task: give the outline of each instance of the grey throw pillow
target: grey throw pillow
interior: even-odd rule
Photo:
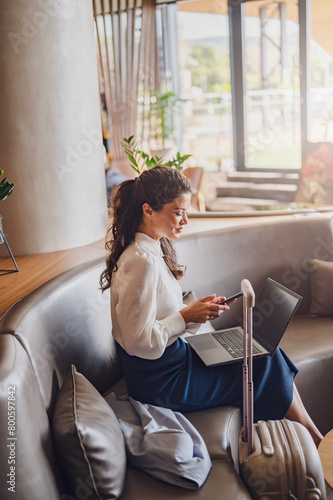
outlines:
[[[58,454],[69,482],[76,497],[80,498],[80,492],[84,491],[84,499],[116,499],[121,495],[124,483],[126,467],[126,456],[123,435],[117,419],[113,411],[101,395],[83,375],[77,372],[73,365],[59,392],[54,411],[52,422],[53,434]]]

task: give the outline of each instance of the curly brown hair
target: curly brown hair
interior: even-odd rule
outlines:
[[[111,202],[112,223],[108,231],[109,238],[106,243],[106,248],[109,252],[106,261],[106,267],[100,278],[100,287],[104,291],[111,287],[112,274],[117,271],[117,261],[126,248],[134,241],[135,235],[143,219],[142,205],[147,202],[151,208],[157,212],[161,211],[166,204],[170,203],[182,194],[191,192],[190,182],[180,171],[166,166],[159,166],[143,172],[137,179],[123,181],[113,192]],[[178,264],[175,251],[172,242],[163,236],[160,240],[165,262],[176,279],[180,279],[184,274],[184,269]]]

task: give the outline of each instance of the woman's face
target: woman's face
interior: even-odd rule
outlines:
[[[174,199],[171,203],[166,204],[161,210],[157,212],[152,209],[147,216],[147,221],[145,225],[146,232],[157,241],[163,236],[169,238],[170,240],[174,240],[178,239],[183,230],[183,228],[188,222],[187,213],[190,207],[191,199],[191,193],[185,193]]]

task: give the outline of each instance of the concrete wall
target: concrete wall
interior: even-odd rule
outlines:
[[[84,245],[103,238],[106,230],[107,220],[107,208],[103,156],[96,55],[93,28],[92,0],[0,0],[0,168],[4,169],[9,181],[15,183],[14,191],[8,199],[0,203],[0,212],[4,217],[4,230],[14,255],[20,255],[55,251]],[[1,245],[1,255],[6,255],[6,249]]]

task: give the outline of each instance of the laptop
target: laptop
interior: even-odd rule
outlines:
[[[253,310],[253,357],[272,355],[276,349],[287,327],[295,313],[298,307],[302,297],[270,278],[267,278],[257,298]],[[207,366],[214,366],[243,360],[243,339],[244,341],[243,329],[240,325],[234,327],[198,335],[190,335],[186,337],[187,341]]]

